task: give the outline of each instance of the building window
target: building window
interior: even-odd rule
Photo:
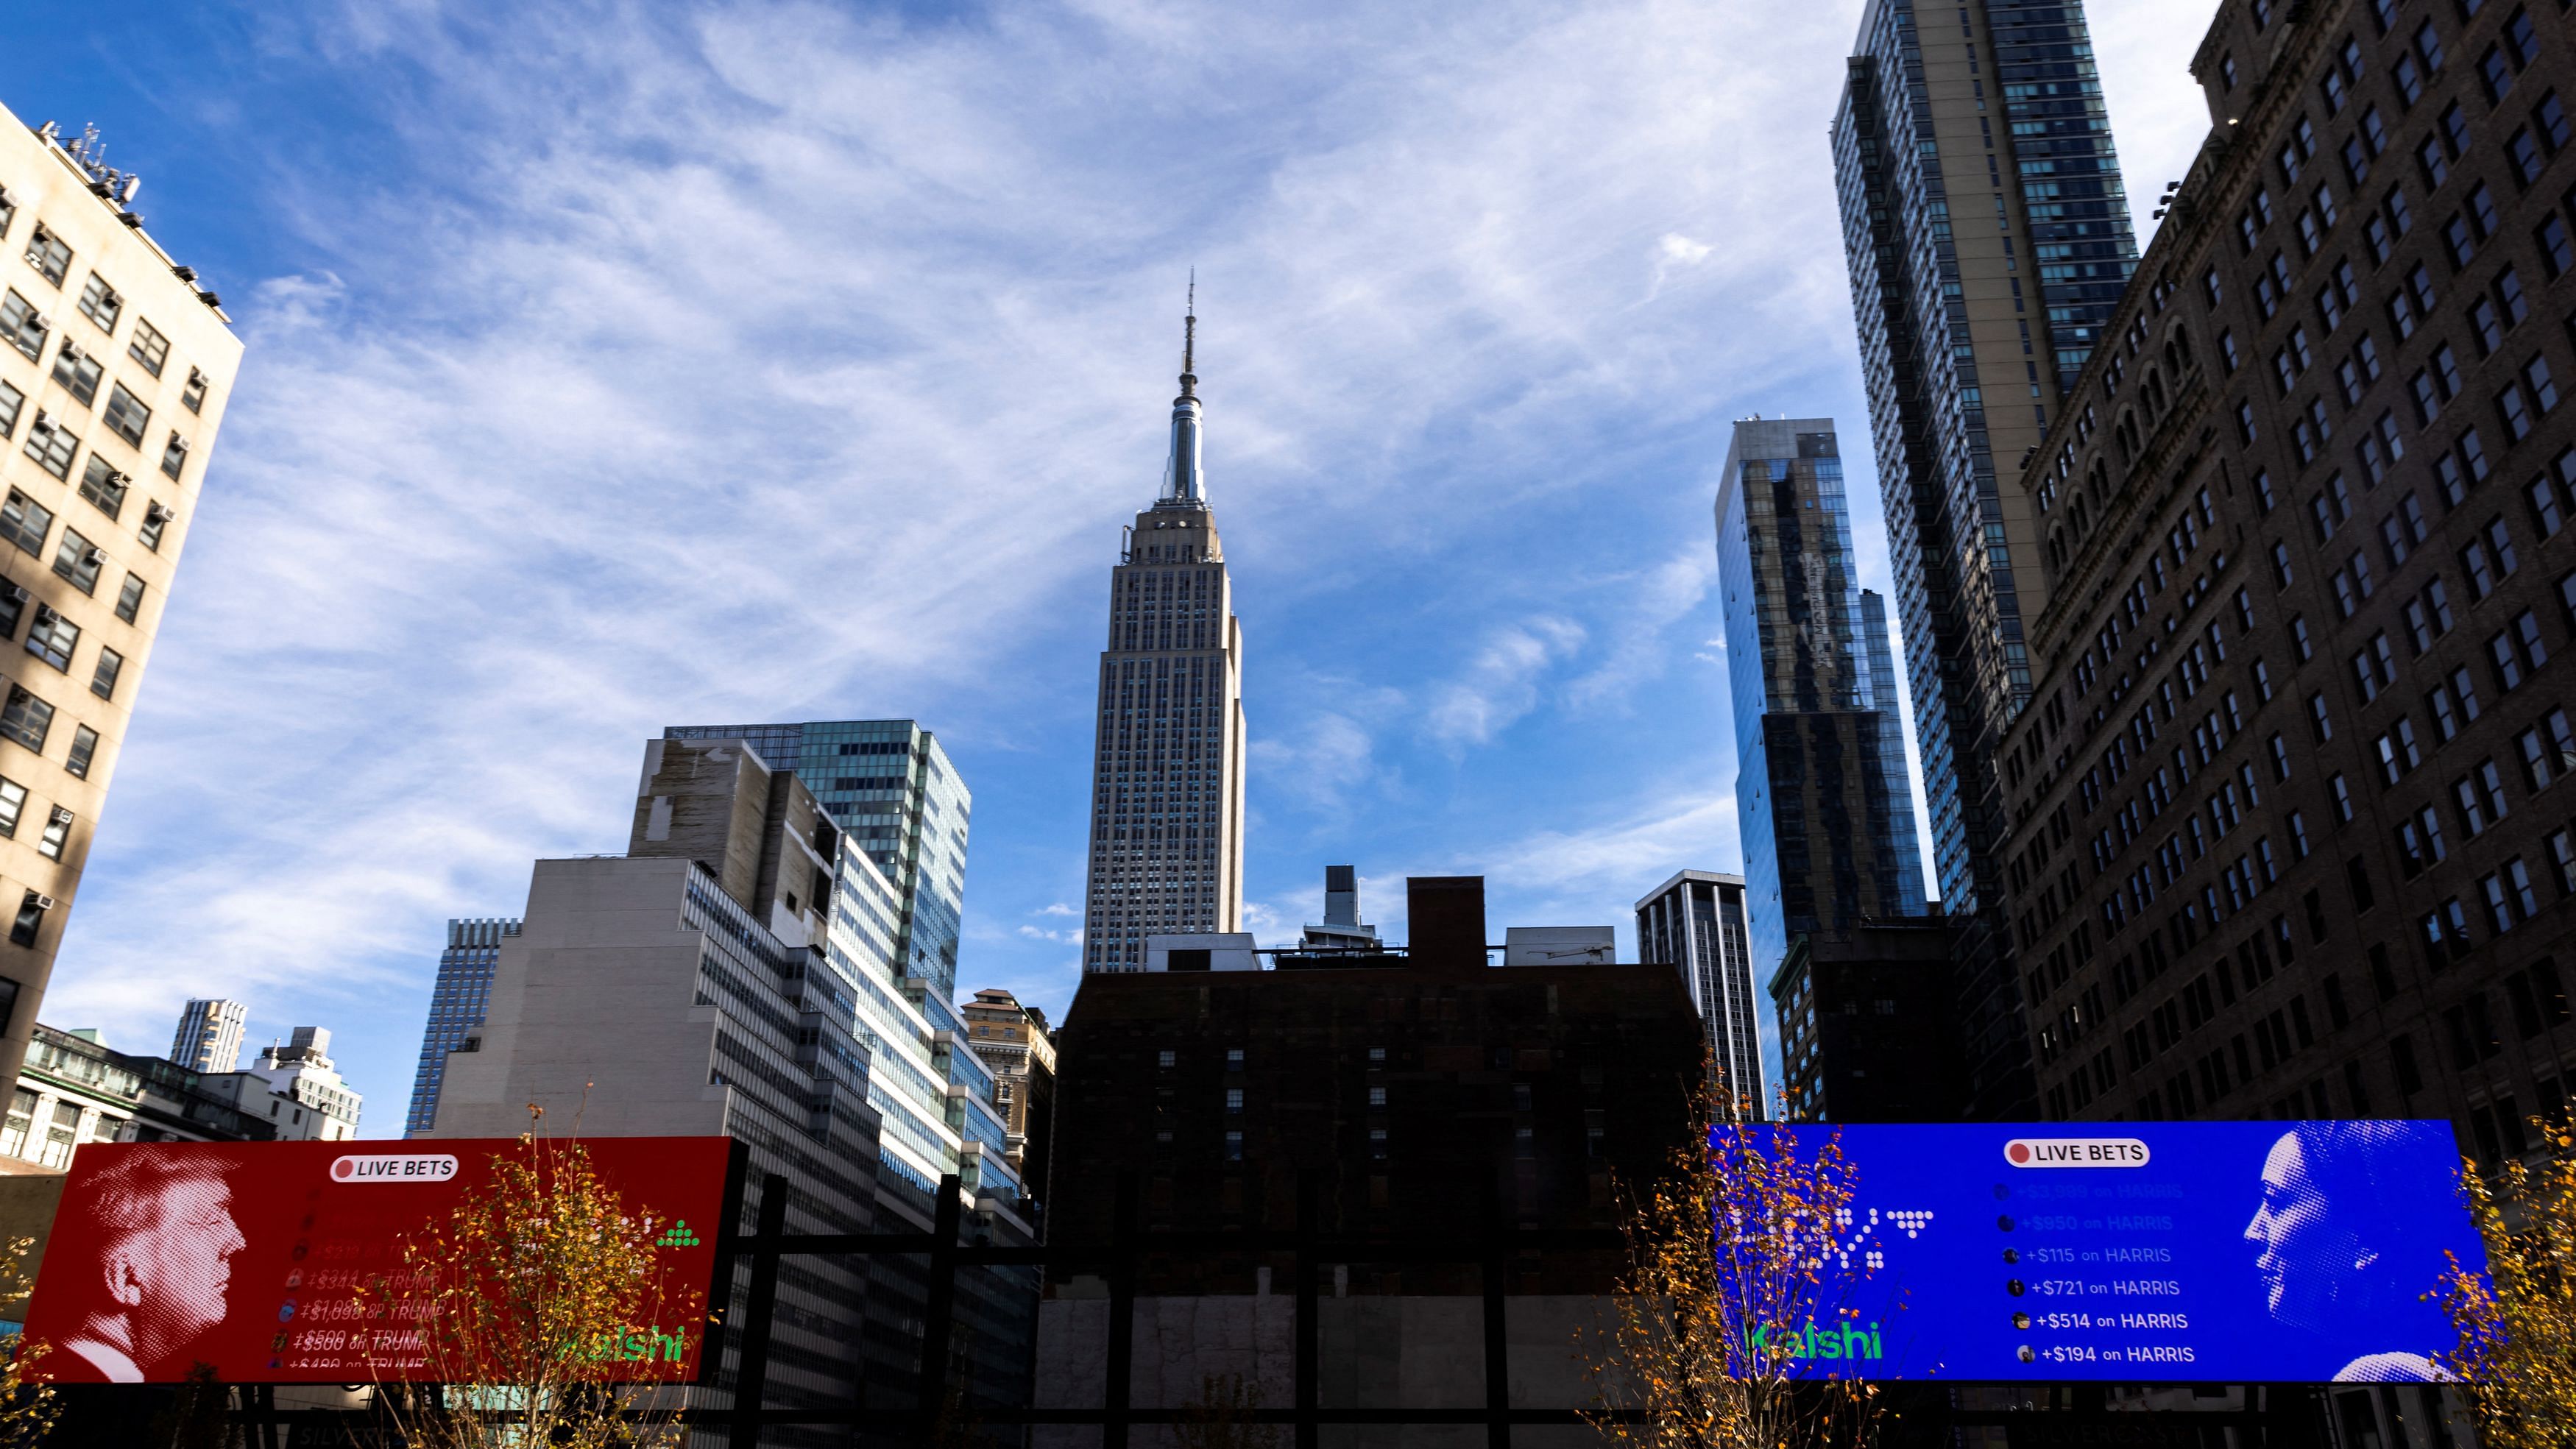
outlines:
[[[1229,1114],[1240,1114],[1244,1109],[1244,1088],[1227,1088],[1225,1092],[1225,1111]]]
[[[83,470],[78,489],[79,495],[113,520],[120,514],[130,479],[105,461],[103,457],[93,452]]]
[[[192,367],[181,397],[182,404],[192,413],[200,413],[209,388],[209,380],[197,369]]]
[[[79,639],[81,630],[49,605],[38,603],[34,620],[25,643],[26,651],[61,671],[66,671]]]
[[[45,827],[37,846],[39,854],[49,859],[60,861],[67,845],[68,836],[74,817],[67,807],[55,806],[48,815]]]
[[[1242,1161],[1244,1152],[1244,1134],[1238,1130],[1229,1130],[1224,1135],[1224,1158],[1228,1161]]]
[[[103,699],[113,700],[124,660],[118,651],[102,646],[99,651],[90,691]]]
[[[109,403],[102,416],[109,428],[131,446],[141,447],[151,412],[119,382],[111,385]]]
[[[68,773],[84,779],[88,776],[100,737],[96,731],[84,725],[76,727],[65,766]]]
[[[27,1145],[39,1099],[35,1091],[22,1087],[16,1089],[5,1119],[5,1124],[0,1124],[0,1154],[24,1159],[27,1154]],[[8,210],[0,206],[0,220],[5,220]]]
[[[12,288],[0,302],[0,339],[4,339],[30,361],[38,360],[49,333],[49,325],[32,304]]]
[[[102,330],[112,333],[121,314],[122,298],[94,271],[85,285],[77,304],[78,310]]]
[[[7,495],[5,505],[0,505],[0,535],[30,555],[39,556],[53,519],[51,512],[13,488]]]
[[[39,222],[31,235],[30,243],[24,255],[28,263],[51,284],[60,287],[67,276],[73,256],[69,248]]]
[[[159,466],[161,471],[174,482],[180,479],[189,449],[189,441],[174,429],[169,434]]]
[[[26,787],[0,777],[0,837],[14,837],[27,797]]]
[[[78,440],[69,429],[56,422],[40,407],[24,448],[26,455],[35,460],[48,472],[59,479],[68,479],[71,465],[78,448]]]
[[[169,347],[168,339],[147,321],[138,319],[136,331],[129,342],[128,355],[141,365],[152,377],[159,378],[166,364]]]
[[[62,535],[52,566],[54,573],[72,583],[86,594],[95,594],[104,560],[103,551],[68,526]]]
[[[161,544],[166,524],[175,516],[169,508],[157,502],[147,505],[146,513],[138,529],[138,538],[147,548],[157,552]],[[0,526],[5,526],[5,520],[0,520]]]
[[[102,365],[98,360],[66,339],[58,351],[51,375],[53,380],[65,388],[83,407],[94,404],[98,387],[103,377]]]
[[[137,622],[140,608],[146,592],[146,584],[138,574],[129,572],[120,588],[118,599],[114,609],[116,617],[129,624]]]
[[[0,705],[0,736],[15,741],[31,751],[41,754],[54,712],[52,706],[33,695],[22,686],[12,683],[4,705]]]

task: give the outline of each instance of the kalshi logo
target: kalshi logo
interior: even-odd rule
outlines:
[[[334,1160],[330,1169],[331,1178],[338,1183],[442,1183],[452,1180],[458,1170],[458,1158],[445,1154],[376,1154],[342,1156]]]
[[[2007,1161],[2016,1168],[2061,1168],[2140,1167],[2147,1164],[2151,1155],[2145,1142],[2135,1138],[2046,1138],[2038,1139],[2012,1139],[2003,1149]]]

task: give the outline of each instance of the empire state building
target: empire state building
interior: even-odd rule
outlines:
[[[1194,309],[1187,319],[1180,391],[1172,406],[1170,450],[1159,497],[1129,528],[1112,578],[1106,648],[1101,654],[1084,938],[1086,970],[1142,971],[1147,935],[1240,931],[1245,720],[1241,702],[1241,628],[1231,608],[1230,581],[1205,490],[1200,448],[1201,404],[1194,390]]]

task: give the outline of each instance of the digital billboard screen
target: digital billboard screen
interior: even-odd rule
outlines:
[[[1810,1321],[1757,1330],[1789,1346],[1800,1374],[1960,1381],[2291,1382],[2430,1380],[2458,1341],[2433,1295],[2451,1262],[2483,1273],[2486,1259],[2457,1185],[2460,1161],[2449,1124],[2440,1120],[1784,1126],[1808,1161],[1832,1138],[1852,1171],[1851,1215]]]
[[[75,1153],[26,1316],[26,1336],[48,1347],[27,1377],[56,1382],[176,1382],[202,1362],[228,1383],[361,1382],[427,1377],[414,1313],[405,1314],[404,1239],[444,1220],[465,1194],[490,1182],[496,1155],[526,1152],[516,1139],[427,1139],[402,1142],[91,1143]],[[728,1185],[730,1138],[603,1138],[583,1141],[593,1169],[636,1211],[659,1224],[658,1324],[611,1325],[614,1354],[636,1379],[683,1381],[696,1374]],[[381,1312],[361,1295],[380,1281],[396,1299]]]

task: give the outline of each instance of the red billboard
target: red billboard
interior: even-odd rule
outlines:
[[[406,1295],[419,1281],[404,1258],[406,1241],[426,1241],[468,1194],[491,1183],[496,1156],[528,1152],[516,1138],[386,1142],[90,1143],[76,1151],[25,1320],[28,1340],[48,1346],[27,1376],[55,1382],[177,1382],[201,1362],[229,1383],[350,1383],[430,1377],[417,1325],[426,1301],[405,1312]],[[730,1138],[599,1138],[581,1142],[594,1172],[653,1228],[658,1322],[604,1326],[596,1355],[620,1360],[619,1377],[686,1382],[696,1376],[727,1193]]]

